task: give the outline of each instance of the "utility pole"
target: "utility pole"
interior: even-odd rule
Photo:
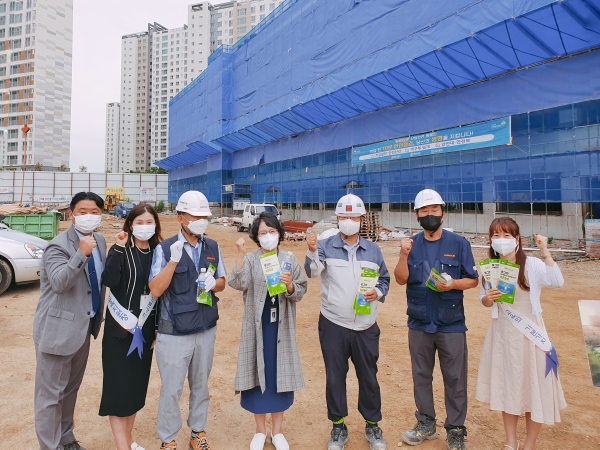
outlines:
[[[23,159],[22,186],[20,199],[19,206],[23,205],[22,199],[23,201],[24,185],[26,168],[27,160],[27,141],[28,133],[30,130],[26,122],[22,128],[22,131],[24,136],[23,151],[24,151],[23,155]]]

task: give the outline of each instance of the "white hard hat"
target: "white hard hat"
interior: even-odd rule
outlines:
[[[203,193],[194,190],[188,191],[182,194],[179,199],[175,211],[187,213],[193,216],[204,216],[202,217],[212,216],[207,199]]]
[[[442,198],[438,192],[432,189],[424,189],[417,194],[415,201],[414,209],[417,210],[423,207],[431,205],[446,205]]]
[[[361,216],[367,213],[366,212],[363,201],[357,196],[352,194],[347,194],[339,199],[337,203],[335,214],[342,217],[350,217]]]

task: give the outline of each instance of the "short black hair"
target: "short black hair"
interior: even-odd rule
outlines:
[[[98,195],[92,192],[79,192],[73,197],[70,203],[70,208],[72,212],[80,201],[87,200],[91,200],[95,202],[98,207],[102,210],[104,210],[104,200]]]
[[[268,212],[261,212],[254,220],[251,226],[250,231],[250,237],[256,244],[260,246],[260,243],[258,237],[258,230],[262,220],[268,227],[274,228],[278,230],[280,239],[279,240],[280,242],[284,239],[285,231],[283,227],[279,221],[278,216],[272,213]]]

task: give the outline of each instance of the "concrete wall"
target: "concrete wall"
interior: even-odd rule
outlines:
[[[448,213],[443,227],[453,228],[455,232],[477,233],[481,234],[487,233],[491,222],[496,216],[507,216],[512,218],[518,223],[522,236],[529,236],[533,234],[541,234],[559,239],[583,239],[583,219],[581,213],[581,203],[562,203],[562,216],[546,215],[514,214],[495,213],[495,204],[485,202],[483,213],[466,212],[456,211]],[[415,212],[389,211],[389,204],[383,203],[380,215],[382,225],[388,225],[406,230],[413,229],[421,229],[415,218]],[[335,211],[329,209],[325,211],[323,203],[319,209],[310,210],[302,209],[282,209],[284,220],[321,221],[329,221]]]

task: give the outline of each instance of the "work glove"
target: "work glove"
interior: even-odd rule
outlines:
[[[178,263],[181,259],[183,251],[184,242],[182,241],[177,241],[170,246],[171,256],[170,260],[176,263]]]
[[[216,280],[215,280],[214,276],[209,273],[206,273],[204,282],[204,286],[207,292],[211,291],[215,288],[216,284]]]

